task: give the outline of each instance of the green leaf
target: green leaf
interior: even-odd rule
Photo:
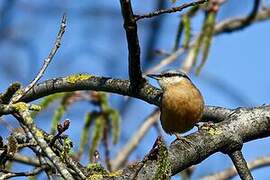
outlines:
[[[199,75],[199,72],[200,74],[202,68],[206,62],[209,52],[213,36],[214,29],[216,17],[216,12],[214,11],[210,11],[206,16],[206,21],[204,29],[203,47],[202,58],[201,62],[196,71],[196,74]]]
[[[41,110],[44,110],[45,109],[51,104],[57,100],[63,97],[65,93],[57,93],[55,94],[54,94],[47,96],[44,98],[42,100],[39,104],[39,105],[41,108]],[[31,113],[32,118],[34,118],[40,111],[39,112],[35,111]]]
[[[112,130],[113,140],[113,144],[117,144],[120,136],[121,128],[120,129],[121,120],[119,112],[117,110],[111,109],[109,115],[111,120]]]
[[[98,114],[95,112],[91,112],[87,113],[87,114],[85,118],[84,126],[81,134],[80,143],[79,153],[82,153],[86,144],[87,144],[89,137],[89,131],[90,127],[94,120],[97,116]]]
[[[183,46],[184,48],[188,48],[191,37],[191,29],[190,18],[186,15],[185,14],[182,18],[184,29],[184,34],[185,34],[183,42]]]
[[[104,116],[101,115],[97,117],[95,121],[95,125],[93,131],[92,142],[89,153],[89,158],[90,162],[94,162],[93,161],[94,154],[97,149],[100,142],[103,136],[103,133],[105,125],[105,121]]]

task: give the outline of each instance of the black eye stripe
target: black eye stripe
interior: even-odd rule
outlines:
[[[174,76],[183,77],[187,77],[187,75],[178,73],[166,73],[161,76],[166,77],[176,77]]]

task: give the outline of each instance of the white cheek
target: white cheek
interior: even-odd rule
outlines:
[[[167,79],[167,83],[178,83],[183,80],[183,77],[172,77]]]
[[[172,77],[168,78],[164,78],[160,80],[159,79],[159,83],[160,87],[164,89],[167,85],[178,83],[182,81],[184,79],[181,77]]]

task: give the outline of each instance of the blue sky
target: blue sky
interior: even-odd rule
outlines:
[[[25,85],[32,79],[50,50],[54,41],[62,14],[66,12],[68,16],[68,26],[60,49],[44,76],[42,80],[80,72],[122,78],[127,78],[127,48],[118,1],[101,0],[94,3],[90,1],[75,2],[70,0],[47,2],[28,1],[16,0],[8,13],[8,20],[0,27],[0,31],[7,33],[0,38],[0,52],[2,56],[0,60],[0,85],[0,91],[5,90],[8,85],[15,81],[21,82]],[[268,73],[270,64],[268,51],[270,37],[268,33],[270,29],[270,21],[264,21],[251,26],[244,30],[234,33],[221,35],[214,38],[207,62],[203,69],[202,74],[198,77],[191,74],[192,79],[202,92],[205,98],[206,104],[233,108],[241,106],[257,106],[269,102],[270,96],[269,92],[270,84]],[[128,110],[123,114],[122,135],[122,141],[113,149],[113,153],[117,152],[143,120],[155,107],[139,100],[133,100]],[[198,165],[192,179],[197,179],[202,176],[232,166],[229,158],[221,153],[217,153]],[[157,47],[168,51],[172,50],[179,14],[164,15],[164,21]],[[92,108],[86,103],[75,103],[64,117],[72,119],[72,128],[68,132],[76,143],[79,139],[78,133],[81,129],[84,116]],[[248,13],[251,8],[252,0],[228,0],[227,4],[221,9],[218,18],[220,20]],[[270,154],[268,147],[270,143],[268,138],[244,144],[243,152],[248,161],[257,157]],[[130,159],[133,160],[143,156],[151,147],[157,135],[155,130],[151,129]],[[150,20],[146,20],[139,23],[139,34],[142,50],[142,56],[145,56],[145,45],[149,35],[148,31]],[[153,10],[153,1],[133,0],[135,13],[141,13]],[[49,129],[49,122],[56,104],[38,116],[37,121],[38,125]],[[112,107],[119,108],[125,100],[120,95],[110,95]],[[269,178],[268,168],[252,171],[256,179],[265,179]],[[199,32],[202,16],[200,16],[193,21],[194,32]],[[7,136],[8,132],[0,123],[1,135]],[[164,134],[167,142],[175,139]],[[178,65],[183,61],[180,57],[174,65]],[[0,8],[4,6],[4,1],[0,0]],[[11,123],[15,125],[15,121],[8,117]],[[178,4],[189,1],[179,0]],[[167,5],[171,5],[169,0]],[[169,68],[178,68],[175,66]],[[140,113],[137,112],[140,107]]]

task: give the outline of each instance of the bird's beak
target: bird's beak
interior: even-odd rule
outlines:
[[[159,80],[160,79],[160,75],[158,74],[148,74],[145,76],[147,76],[154,79]]]

